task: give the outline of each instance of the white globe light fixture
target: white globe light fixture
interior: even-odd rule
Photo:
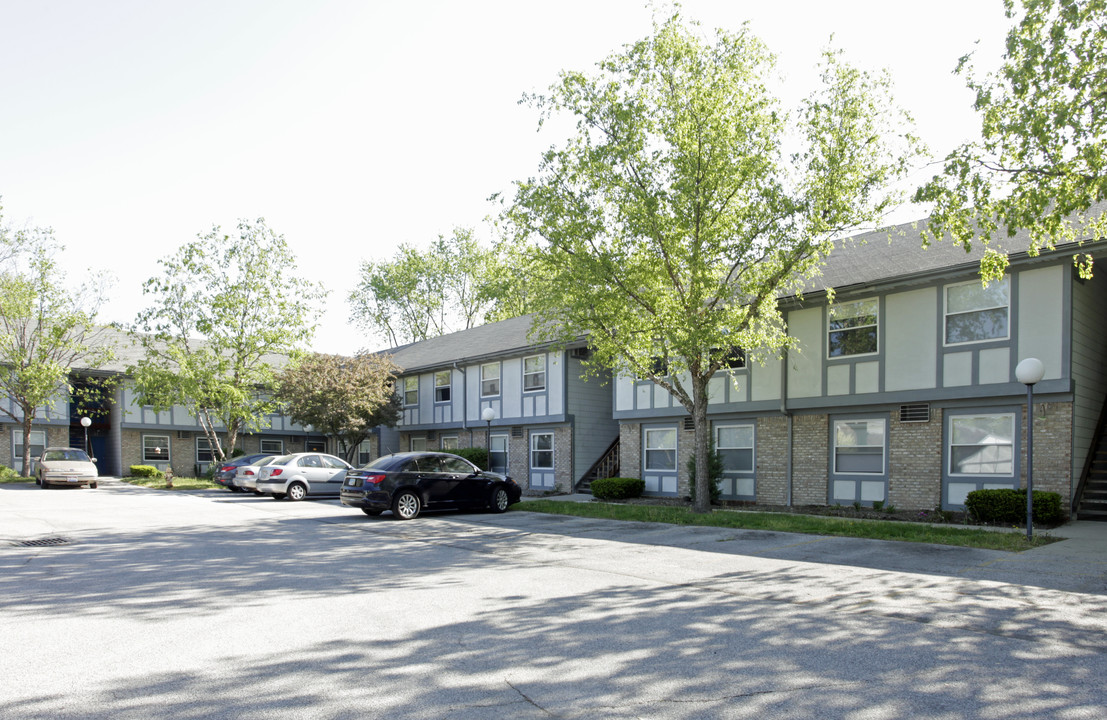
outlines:
[[[482,419],[487,423],[486,438],[487,460],[486,464],[489,471],[491,471],[491,460],[490,431],[491,423],[496,417],[496,412],[491,406],[483,408],[481,415]]]
[[[1044,365],[1038,358],[1026,358],[1018,363],[1015,370],[1017,381],[1027,386],[1027,495],[1026,535],[1028,542],[1032,540],[1033,484],[1033,386],[1043,379],[1045,370]]]
[[[87,454],[89,452],[88,429],[91,424],[91,419],[87,416],[80,418],[80,423],[84,430],[84,449]]]

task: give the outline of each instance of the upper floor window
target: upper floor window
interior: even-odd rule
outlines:
[[[540,355],[523,358],[523,364],[524,368],[523,373],[523,387],[524,391],[533,391],[544,390],[546,385],[545,356]]]
[[[878,311],[879,303],[876,298],[834,304],[828,307],[828,357],[832,358],[853,355],[871,354],[878,352]]]
[[[947,345],[1005,339],[1009,336],[1009,278],[1005,277],[984,287],[977,281],[945,287],[945,341]]]
[[[451,371],[447,370],[434,373],[435,395],[435,402],[438,403],[451,401]]]
[[[418,376],[404,378],[404,406],[416,405],[418,402]]]
[[[886,425],[884,419],[853,419],[833,421],[833,473],[838,474],[883,474],[885,466],[885,447]]]
[[[488,363],[481,366],[481,397],[496,396],[500,394],[500,367],[499,363]]]
[[[722,368],[727,370],[734,369],[744,369],[746,366],[746,359],[744,350],[736,346],[732,346],[726,350],[726,354],[722,363]]]
[[[1011,477],[1014,473],[1014,427],[1015,417],[1013,413],[954,415],[949,418],[949,471],[951,475],[991,475]]]

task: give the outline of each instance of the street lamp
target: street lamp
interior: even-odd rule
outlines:
[[[1033,481],[1033,386],[1044,377],[1044,365],[1038,358],[1027,358],[1019,362],[1015,370],[1016,377],[1019,382],[1025,384],[1027,388],[1027,508],[1026,531],[1028,541],[1032,541]]]
[[[80,419],[80,423],[84,430],[84,449],[86,453],[89,453],[88,430],[91,424],[91,421],[89,417],[85,416]]]
[[[483,409],[481,416],[483,420],[487,423],[486,438],[487,460],[487,468],[490,472],[492,468],[491,464],[492,460],[491,456],[490,435],[491,422],[496,418],[496,411],[490,406]]]

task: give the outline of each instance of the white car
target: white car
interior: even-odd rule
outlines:
[[[38,468],[36,482],[44,489],[52,485],[71,485],[78,486],[87,484],[91,488],[98,488],[98,470],[85,451],[73,448],[51,447],[44,450],[38,461]]]
[[[269,464],[274,460],[282,456],[269,456],[260,458],[252,463],[247,465],[239,466],[232,481],[234,486],[246,491],[252,492],[256,494],[262,494],[256,487],[256,484],[261,468]]]
[[[315,452],[289,454],[275,458],[267,465],[261,468],[257,477],[256,490],[261,493],[269,493],[276,499],[302,500],[309,495],[316,496],[327,495],[338,496],[347,471],[353,469],[351,465],[339,458],[332,455]]]

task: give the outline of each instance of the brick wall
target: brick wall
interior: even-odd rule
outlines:
[[[778,505],[787,504],[787,420],[782,414],[762,417],[757,419],[755,446],[756,472],[756,498],[758,503]]]
[[[919,510],[936,508],[941,500],[941,488],[943,448],[943,415],[941,409],[932,407],[930,420],[924,423],[914,422],[901,422],[898,407],[891,412],[889,423],[889,482],[887,503],[901,509]]]
[[[641,440],[642,436],[641,424],[622,422],[620,426],[620,462],[619,477],[641,478],[642,474]]]
[[[1071,403],[1034,403],[1034,469],[1033,478],[1035,491],[1054,491],[1061,495],[1063,508],[1067,509],[1073,492],[1072,471],[1072,427],[1073,407]],[[1021,430],[1023,457],[1020,487],[1026,487],[1025,461],[1026,445],[1026,419],[1024,414]]]
[[[793,504],[798,505],[826,505],[828,496],[828,417],[824,415],[794,415],[793,420]]]

